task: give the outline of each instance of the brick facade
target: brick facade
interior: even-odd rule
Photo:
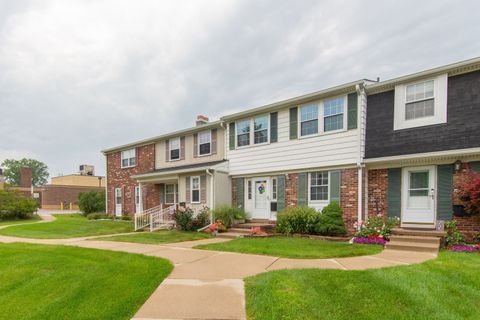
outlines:
[[[340,204],[343,210],[343,217],[347,230],[349,234],[353,234],[355,230],[353,226],[358,219],[358,170],[354,168],[350,169],[341,169],[341,185]]]
[[[285,184],[285,205],[287,208],[290,207],[296,207],[298,202],[298,174],[294,173],[290,174],[286,174]]]
[[[149,172],[155,170],[155,144],[141,146],[136,148],[136,166],[129,168],[121,168],[121,151],[111,153],[106,155],[107,159],[107,213],[111,214],[115,214],[115,188],[122,188],[122,208],[123,214],[133,215],[135,211],[135,188],[138,184],[130,178],[133,175]],[[142,197],[144,209],[150,208],[160,204],[160,186],[153,184],[144,184],[142,190]]]

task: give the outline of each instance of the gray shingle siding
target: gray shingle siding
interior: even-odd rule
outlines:
[[[467,148],[480,147],[480,70],[448,78],[448,93],[447,122],[448,123],[393,131],[394,111],[394,90],[368,96],[366,139],[366,158],[371,158],[420,153]]]

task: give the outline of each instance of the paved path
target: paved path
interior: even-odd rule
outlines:
[[[0,236],[0,242],[20,242],[65,245],[142,254],[165,258],[171,261],[175,266],[174,270],[161,284],[133,318],[137,320],[166,319],[246,319],[243,278],[267,271],[291,268],[317,268],[330,269],[357,270],[405,265],[422,262],[436,258],[435,254],[402,251],[385,250],[377,255],[346,258],[324,259],[289,259],[257,255],[192,249],[192,247],[199,244],[224,242],[230,239],[210,239],[159,245],[93,240],[89,237],[68,239],[31,239]]]

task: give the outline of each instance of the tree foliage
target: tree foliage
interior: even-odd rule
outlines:
[[[24,158],[20,160],[10,159],[5,159],[1,165],[4,169],[4,175],[7,182],[13,186],[20,186],[20,167],[28,167],[32,169],[32,182],[34,186],[39,186],[47,184],[47,180],[49,176],[48,169],[47,165],[40,161],[33,159],[28,159]]]
[[[105,213],[105,191],[90,191],[88,192],[80,192],[78,196],[78,204],[81,211],[86,215],[92,213]]]

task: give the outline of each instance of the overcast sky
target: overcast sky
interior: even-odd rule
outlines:
[[[165,1],[99,1],[46,1],[0,0],[0,162],[7,158],[31,157],[45,162],[49,167],[51,175],[75,173],[79,164],[95,164],[97,174],[104,174],[104,158],[99,150],[191,126],[197,114],[205,114],[214,119],[231,112],[253,107],[363,78],[386,79],[470,58],[480,56],[480,1],[316,1],[243,0],[239,1]]]

